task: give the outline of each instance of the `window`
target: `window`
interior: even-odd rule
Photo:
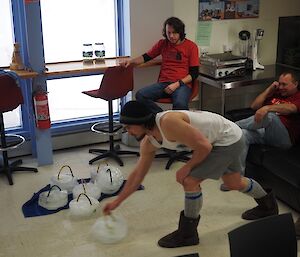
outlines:
[[[117,30],[116,31],[115,0],[41,0],[41,8],[43,32],[45,59],[46,63],[82,60],[82,51],[84,42],[93,44],[100,42],[104,43],[106,53],[106,57],[115,57],[117,54],[117,50],[118,46],[116,38]]]
[[[48,80],[47,85],[49,93],[48,97],[49,101],[50,113],[51,119],[53,123],[62,121],[67,120],[72,120],[80,118],[87,118],[92,116],[107,115],[107,102],[97,98],[93,98],[86,95],[81,92],[84,91],[93,89],[97,89],[101,83],[102,75],[96,75],[94,76],[87,76],[81,77],[60,79],[54,80]],[[117,101],[113,101],[114,105],[113,107],[114,111],[117,111]],[[62,96],[62,90],[67,93]]]
[[[0,37],[0,67],[2,67],[9,66],[11,61],[13,49],[14,40],[14,36],[12,23],[11,4],[10,0],[0,0],[0,32],[1,30]]]
[[[0,32],[1,30],[0,37],[0,67],[6,67],[10,65],[11,60],[13,51],[14,37],[12,18],[11,5],[11,0],[0,0]],[[11,128],[20,127],[22,123],[21,118],[21,108],[19,107],[12,111],[4,113],[4,122],[5,128]]]
[[[4,113],[3,116],[5,128],[12,128],[21,127],[22,123],[21,116],[21,108],[19,107],[13,110],[14,111]]]
[[[46,63],[74,61],[82,60],[82,56],[83,44],[89,43],[94,46],[97,43],[104,43],[105,49],[105,57],[114,57],[118,55],[118,43],[116,17],[116,0],[41,0],[41,8],[43,35],[45,59]],[[53,123],[63,122],[72,119],[78,119],[85,118],[103,114],[107,115],[107,102],[100,99],[92,99],[81,93],[82,91],[95,89],[99,87],[102,76],[89,76],[53,79],[47,81],[47,87],[49,94],[49,104],[51,119]]]

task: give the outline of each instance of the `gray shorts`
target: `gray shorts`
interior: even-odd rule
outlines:
[[[241,172],[243,167],[241,164],[240,156],[245,147],[245,140],[243,134],[241,139],[235,143],[231,145],[227,146],[213,146],[212,150],[205,160],[202,161],[199,165],[192,169],[191,173],[189,175],[196,178],[203,179],[213,179],[217,180],[221,177],[226,173]]]

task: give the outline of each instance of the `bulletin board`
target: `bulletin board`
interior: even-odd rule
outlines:
[[[230,19],[238,19],[255,18],[259,17],[259,0],[199,0],[199,9],[198,20],[201,21],[219,20]]]

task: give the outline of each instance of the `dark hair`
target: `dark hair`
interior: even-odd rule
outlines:
[[[144,126],[145,128],[150,130],[153,129],[156,124],[156,116],[153,112],[153,114],[150,119],[147,120],[144,124]]]
[[[120,123],[126,124],[131,125],[129,124],[136,125],[142,125],[146,128],[148,129],[152,129],[155,125],[155,117],[156,115],[149,109],[147,105],[146,106],[143,102],[137,101],[128,101],[123,107],[120,113]]]
[[[178,18],[174,17],[170,17],[164,22],[163,29],[163,33],[162,33],[165,38],[167,38],[166,31],[166,25],[172,26],[176,33],[179,33],[180,37],[180,40],[183,40],[185,37],[186,36],[185,31],[185,24]]]

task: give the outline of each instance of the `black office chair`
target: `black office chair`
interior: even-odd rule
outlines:
[[[230,246],[230,256],[233,257],[297,257],[297,242],[295,228],[291,213],[284,214],[271,216],[250,222],[231,231],[228,234]]]
[[[39,172],[36,168],[27,167],[23,167],[17,166],[22,164],[22,160],[20,159],[9,163],[8,156],[8,151],[19,147],[25,142],[25,138],[19,135],[11,134],[6,134],[5,131],[4,124],[3,113],[16,109],[19,105],[23,103],[23,98],[21,90],[17,82],[17,78],[10,73],[1,71],[0,76],[0,135],[1,137],[0,152],[2,152],[2,164],[0,164],[0,173],[4,173],[7,177],[10,185],[13,185],[12,172],[17,171],[28,171]]]
[[[99,89],[81,92],[87,95],[96,98],[100,98],[106,100],[108,103],[108,116],[109,120],[108,123],[99,122],[94,124],[91,129],[93,132],[105,134],[109,135],[109,149],[90,149],[88,153],[92,153],[101,154],[96,157],[90,160],[89,165],[96,161],[104,158],[111,157],[117,161],[121,167],[124,165],[119,155],[128,155],[133,154],[139,156],[139,152],[131,151],[120,150],[119,147],[114,145],[114,135],[118,133],[122,129],[122,125],[114,122],[114,117],[112,101],[120,98],[126,96],[127,93],[133,89],[133,68],[131,67],[126,68],[119,66],[115,67],[111,67],[106,70],[104,74]]]

